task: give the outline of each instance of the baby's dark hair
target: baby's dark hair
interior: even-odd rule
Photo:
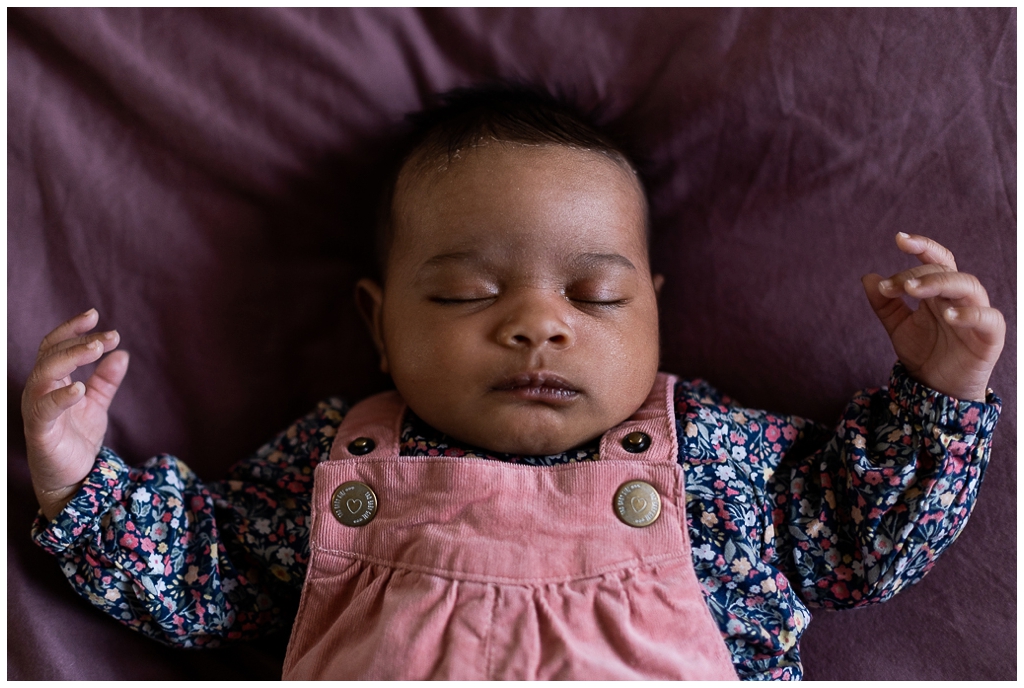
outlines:
[[[580,109],[569,97],[554,95],[539,88],[522,84],[497,83],[453,90],[437,95],[424,109],[407,115],[392,171],[383,192],[378,210],[375,244],[378,271],[381,278],[385,275],[387,261],[393,240],[393,222],[394,202],[400,174],[410,164],[432,163],[440,160],[450,163],[460,150],[476,144],[486,138],[515,143],[559,145],[590,150],[604,155],[631,173],[640,188],[646,217],[646,194],[636,169],[625,149],[595,123],[597,112]]]

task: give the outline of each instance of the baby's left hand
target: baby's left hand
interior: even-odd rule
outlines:
[[[889,334],[898,357],[912,377],[931,388],[960,400],[985,400],[990,375],[1003,347],[1005,335],[1005,319],[997,309],[990,307],[987,292],[974,275],[958,272],[953,255],[949,250],[927,237],[900,233],[895,240],[904,253],[916,255],[922,264],[884,279],[878,274],[865,275],[862,280],[869,302]],[[901,299],[904,294],[921,300],[917,310],[911,310]]]

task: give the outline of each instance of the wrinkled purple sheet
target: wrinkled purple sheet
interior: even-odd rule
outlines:
[[[964,533],[922,583],[882,606],[843,613],[817,613],[803,644],[808,679],[1016,679],[1016,10],[963,11],[571,10],[13,10],[8,10],[8,677],[14,679],[276,678],[286,638],[202,653],[167,650],[122,628],[74,596],[54,563],[27,538],[35,508],[24,456],[18,400],[41,337],[59,322],[94,305],[132,353],[131,370],[113,409],[108,442],[133,463],[159,452],[174,452],[212,479],[330,392],[356,399],[384,385],[349,297],[368,248],[369,195],[385,126],[432,92],[493,77],[517,77],[574,90],[585,103],[605,102],[607,118],[649,148],[656,267],[668,276],[663,299],[664,369],[705,378],[747,404],[832,422],[855,389],[884,383],[894,356],[862,293],[858,277],[869,271],[891,273],[913,264],[893,248],[896,231],[927,233],[954,250],[962,269],[978,274],[1009,323],[1007,346],[991,384],[1006,402],[979,504]]]

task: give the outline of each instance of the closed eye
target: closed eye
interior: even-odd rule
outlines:
[[[630,301],[630,299],[589,299],[569,298],[570,301],[580,307],[594,309],[614,309],[626,306]]]

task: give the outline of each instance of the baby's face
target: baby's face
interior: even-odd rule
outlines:
[[[540,455],[558,453],[588,441],[629,417],[643,403],[655,379],[659,361],[656,289],[648,263],[642,193],[630,173],[600,153],[552,145],[537,146],[493,141],[467,150],[446,166],[402,172],[395,197],[394,234],[383,291],[371,282],[361,281],[358,294],[381,353],[382,365],[411,409],[429,424],[463,442],[498,452]]]

